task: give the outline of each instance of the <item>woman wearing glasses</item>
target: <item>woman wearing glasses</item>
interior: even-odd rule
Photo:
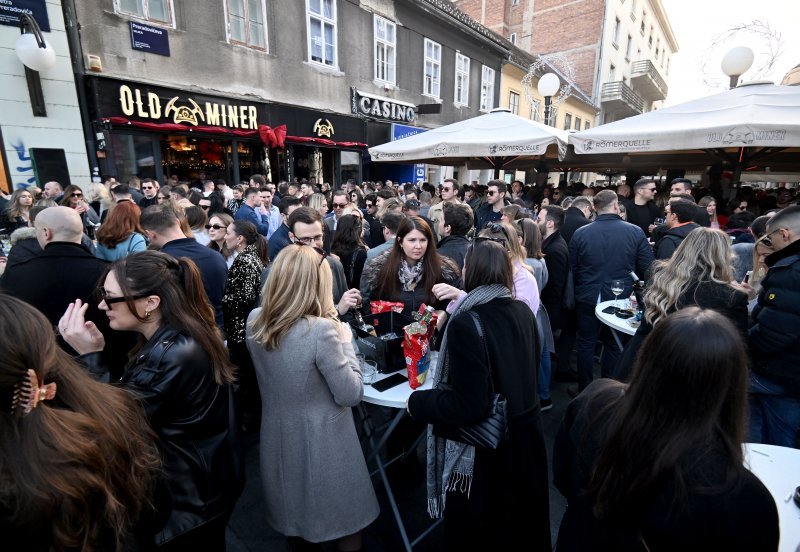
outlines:
[[[361,550],[361,531],[378,517],[379,508],[356,431],[351,408],[361,401],[363,390],[361,369],[355,355],[349,326],[340,322],[332,298],[332,275],[323,250],[316,247],[295,244],[286,247],[276,258],[265,287],[262,305],[250,314],[247,327],[247,343],[254,362],[263,404],[260,447],[261,476],[266,498],[265,520],[300,550],[304,540],[316,543],[338,539],[338,550]]]
[[[163,526],[155,529],[151,537],[156,549],[224,551],[225,547],[225,526],[243,486],[241,443],[237,433],[230,386],[234,379],[234,369],[229,360],[197,267],[187,258],[176,259],[161,252],[147,251],[128,256],[113,263],[102,280],[100,309],[106,312],[112,330],[137,332],[141,336],[122,377],[115,383],[131,392],[141,404],[160,445],[168,495],[153,497],[155,508],[167,520]],[[99,354],[104,345],[104,338],[93,323],[84,321],[87,305],[77,301],[68,308],[58,325],[60,334],[79,353],[93,373],[102,373],[105,368]]]
[[[122,202],[115,206],[110,212],[104,223],[97,233],[98,242],[95,253],[98,258],[109,261],[114,261],[133,253],[147,250],[147,244],[144,236],[144,232],[139,223],[141,212],[139,207],[131,202]]]
[[[458,289],[461,285],[461,270],[449,258],[440,256],[437,251],[432,231],[423,219],[414,216],[403,219],[398,228],[395,243],[392,248],[378,255],[365,266],[362,276],[362,299],[367,305],[369,300],[381,300],[402,302],[404,306],[403,313],[408,315],[417,311],[422,304],[431,305],[437,308],[444,308],[445,304],[432,292],[435,285],[444,283]]]
[[[60,205],[69,207],[75,210],[81,217],[85,231],[90,237],[94,237],[94,226],[100,223],[100,218],[92,207],[86,201],[81,188],[75,185],[68,185],[64,191],[64,195]],[[88,230],[91,226],[91,231]]]
[[[742,339],[746,336],[748,325],[747,294],[741,286],[733,280],[731,261],[733,255],[728,237],[720,230],[700,227],[690,232],[669,259],[657,262],[652,269],[652,273],[644,298],[642,322],[633,338],[627,344],[615,372],[615,378],[624,381],[628,379],[637,354],[647,336],[652,332],[654,327],[670,313],[693,305],[718,311],[729,319],[742,335]]]
[[[221,253],[224,258],[229,269],[233,264],[236,255],[234,251],[229,250],[226,244],[225,236],[228,228],[233,222],[233,217],[224,213],[220,213],[210,217],[208,223],[205,227],[208,233],[210,240],[208,247]]]

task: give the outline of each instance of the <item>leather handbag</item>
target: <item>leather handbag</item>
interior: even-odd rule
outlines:
[[[468,311],[474,322],[485,352],[492,388],[492,393],[490,397],[490,410],[488,416],[478,423],[467,426],[453,426],[442,424],[435,424],[433,428],[434,435],[450,440],[481,448],[496,449],[508,438],[507,409],[507,401],[504,396],[495,392],[492,369],[481,321],[475,313]],[[448,383],[440,382],[436,389],[452,390],[452,388]]]

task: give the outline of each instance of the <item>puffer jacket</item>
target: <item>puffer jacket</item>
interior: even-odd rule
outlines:
[[[155,497],[155,508],[161,514],[170,513],[166,525],[154,534],[155,544],[161,545],[213,519],[230,513],[243,488],[244,482],[243,448],[235,420],[230,386],[216,384],[211,359],[194,339],[168,326],[162,326],[134,357],[116,384],[130,391],[140,402],[153,430],[158,435],[168,493],[163,497]],[[106,370],[101,354],[93,353],[80,357],[93,374],[99,374]]]
[[[769,269],[763,281],[757,304],[752,314],[752,324],[749,330],[749,341],[753,371],[783,386],[787,393],[794,398],[800,398],[800,241],[795,241],[788,246],[768,256],[766,260]]]

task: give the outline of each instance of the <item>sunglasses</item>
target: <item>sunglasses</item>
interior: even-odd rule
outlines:
[[[210,209],[210,205],[198,205],[201,209],[206,210]]]
[[[205,225],[205,229],[209,230],[213,228],[215,230],[219,230],[226,229],[226,227],[221,225],[213,224],[215,225]]]
[[[446,192],[452,192],[453,190],[453,188],[443,188],[445,187],[441,188],[441,191]]]
[[[779,228],[763,236],[757,240],[757,243],[762,243],[766,246],[768,247],[772,247],[773,245],[772,241],[770,237],[773,233],[774,234],[782,229]]]
[[[153,189],[155,188],[152,186],[142,186],[143,191],[144,190],[148,190]]]
[[[106,303],[106,305],[110,307],[114,304],[124,302],[129,299],[132,300],[137,300],[145,298],[150,296],[152,294],[146,294],[134,296],[130,296],[110,297],[104,287],[100,287],[98,290],[102,301]]]
[[[323,249],[315,246],[312,246],[299,239],[296,242],[297,245],[310,248],[319,254],[321,258],[317,268],[321,267],[323,262],[325,261],[326,257],[325,253]],[[311,240],[315,238],[303,238],[303,240]],[[321,240],[321,235],[320,238]]]
[[[333,208],[344,208],[348,205],[346,203],[342,204],[334,203],[332,204]]]
[[[71,197],[83,197],[83,194],[78,192],[73,192],[71,195]]]
[[[490,190],[486,192],[487,196],[492,196],[499,193],[498,191],[492,191]]]
[[[474,249],[476,244],[482,242],[493,242],[501,245],[504,249],[508,250],[507,240],[503,238],[478,236],[474,238],[472,244],[471,242],[470,247],[471,253]]]

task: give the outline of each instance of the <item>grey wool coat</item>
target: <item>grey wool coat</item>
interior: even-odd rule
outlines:
[[[379,507],[356,431],[351,407],[361,402],[363,391],[362,374],[352,344],[340,342],[336,323],[326,319],[314,318],[297,322],[282,339],[278,349],[269,351],[253,340],[250,323],[262,309],[257,308],[250,314],[247,327],[247,344],[254,364],[263,404],[260,443],[260,466],[266,501],[266,520],[274,529],[287,536],[298,536],[310,542],[328,541],[354,533],[368,526],[379,515]]]

